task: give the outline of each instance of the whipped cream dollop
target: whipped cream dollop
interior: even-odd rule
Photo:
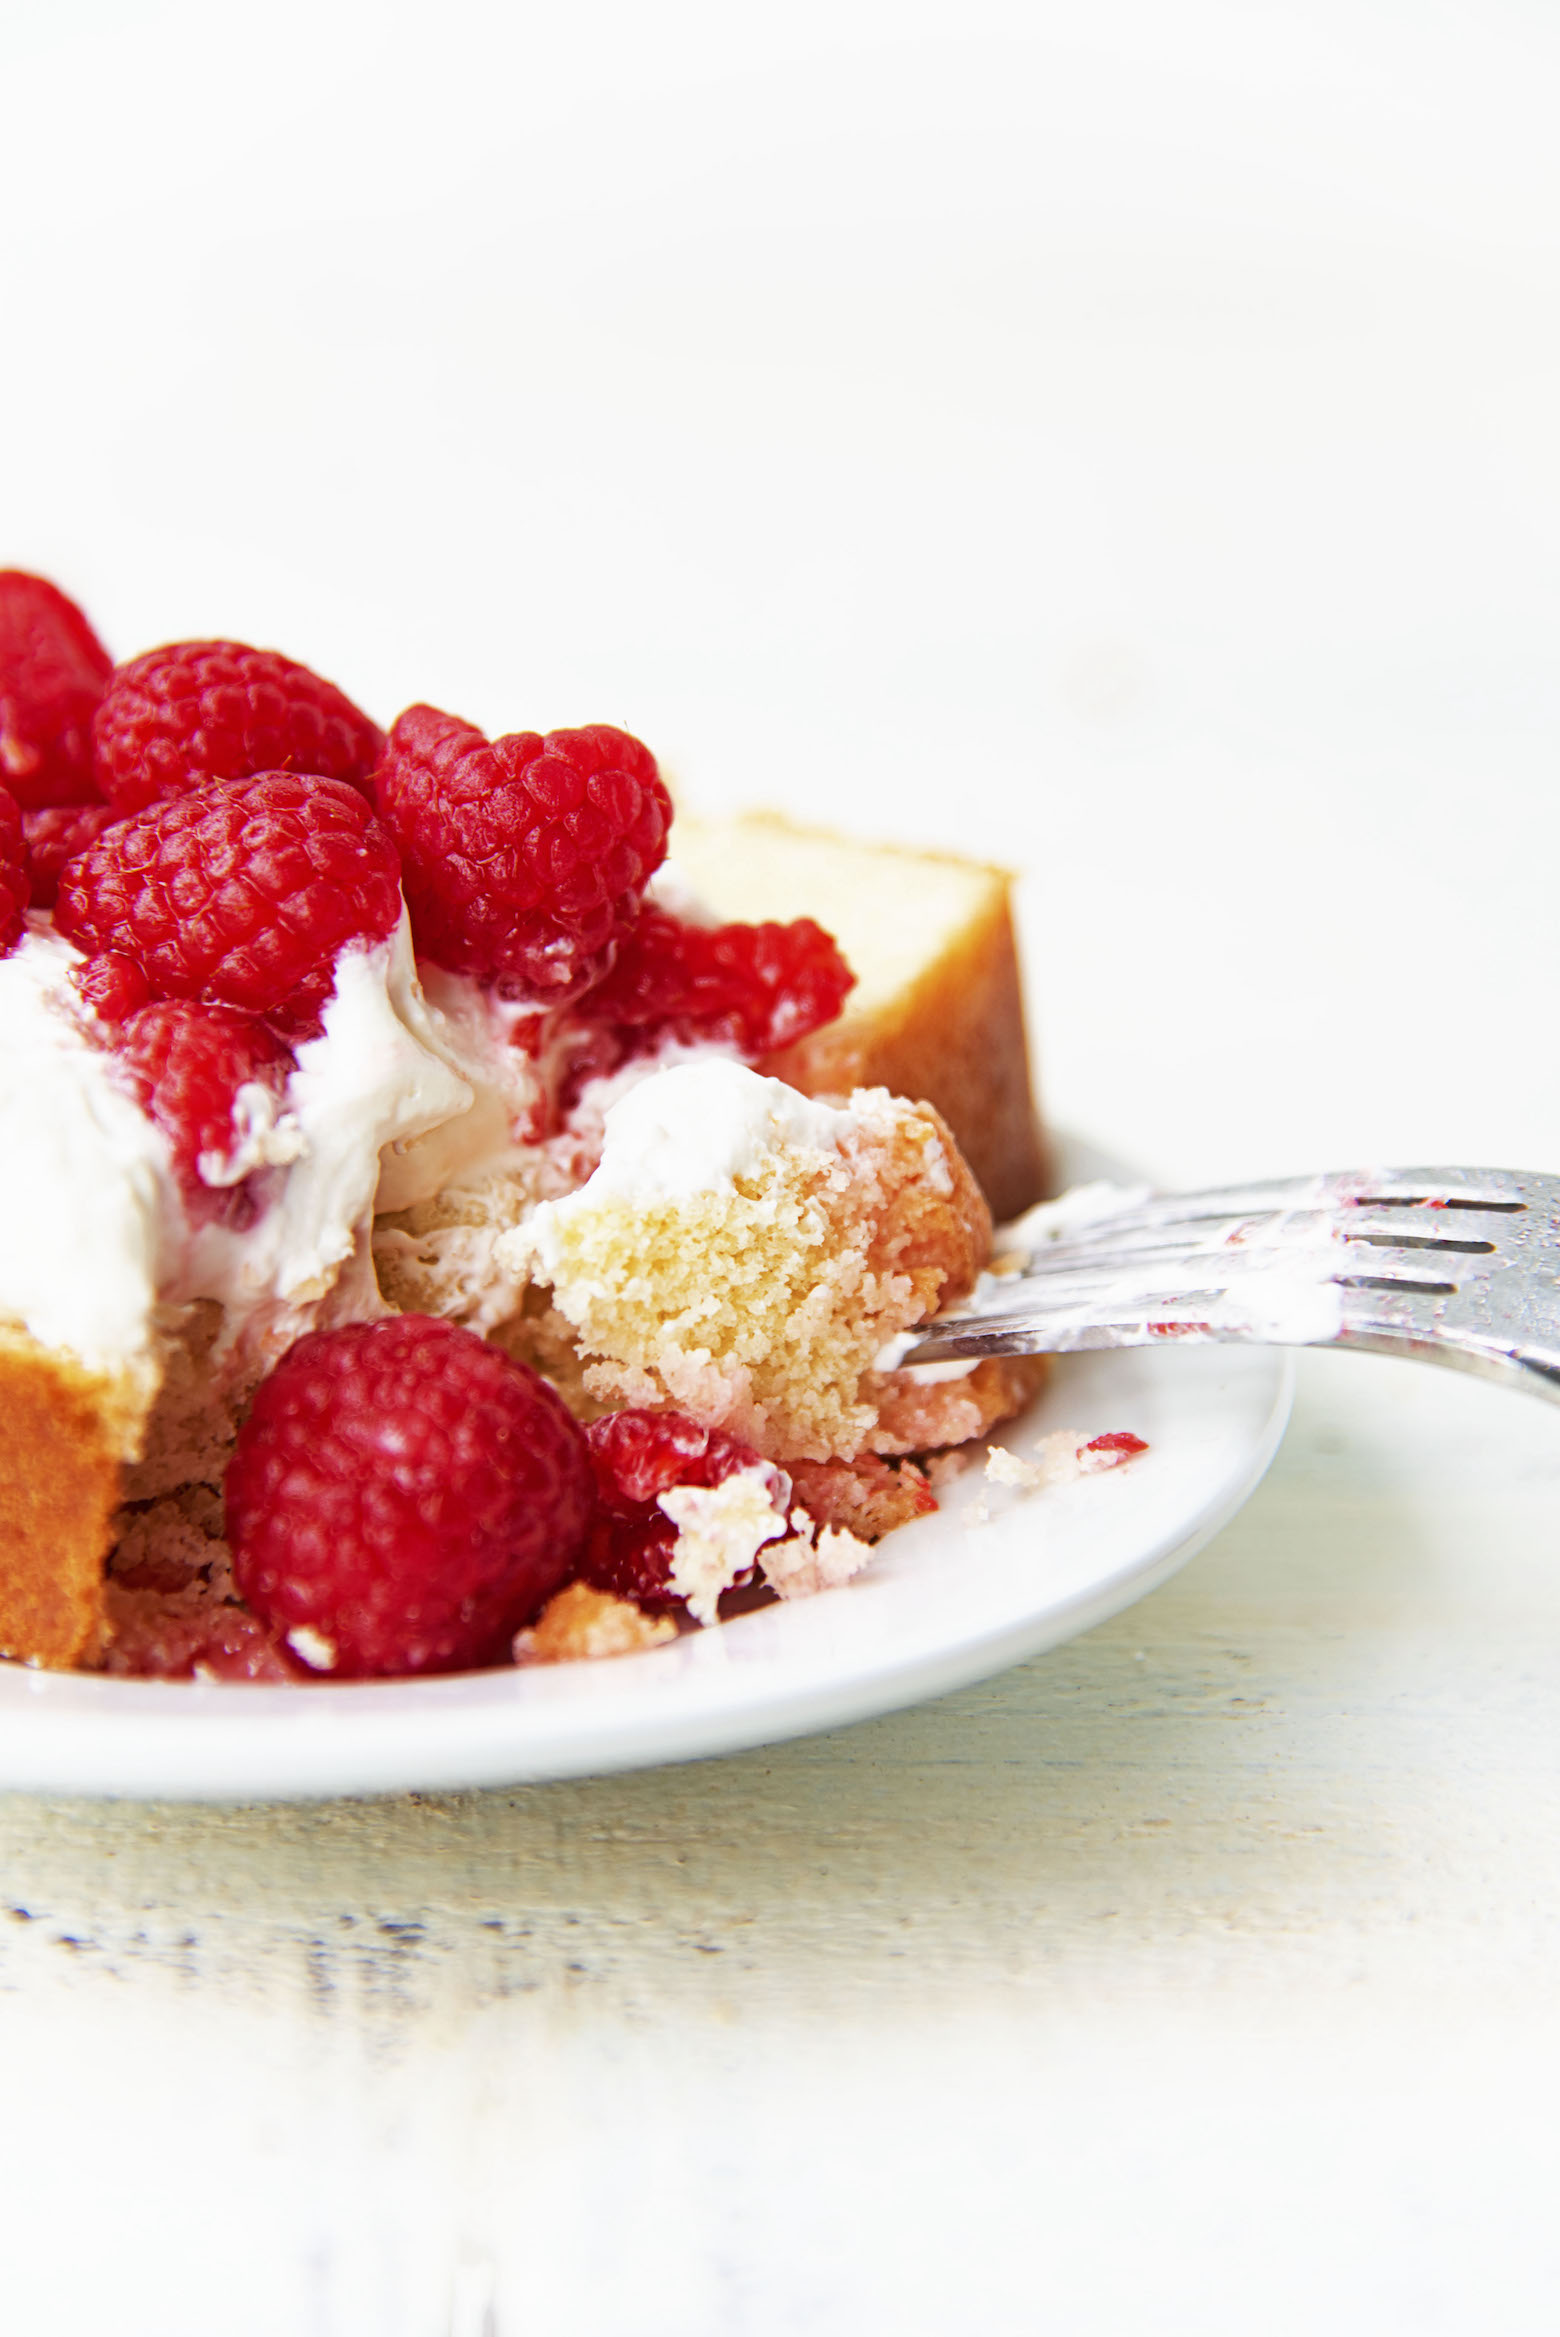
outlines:
[[[285,1170],[254,1223],[240,1233],[217,1224],[194,1231],[162,1294],[175,1301],[214,1297],[235,1317],[265,1307],[295,1308],[323,1297],[350,1256],[375,1205],[384,1155],[395,1174],[396,1151],[437,1128],[472,1115],[476,1091],[437,1045],[435,1024],[422,997],[405,913],[393,935],[378,945],[345,949],[336,963],[333,993],[322,1010],[320,1035],[300,1043],[279,1112],[254,1131],[246,1148],[255,1165]]]
[[[28,931],[0,966],[0,1313],[47,1346],[67,1348],[94,1370],[114,1370],[138,1359],[148,1347],[164,1247],[164,1228],[177,1208],[168,1145],[117,1080],[68,979],[80,953],[40,926]]]
[[[606,1198],[637,1206],[731,1188],[738,1178],[756,1176],[782,1150],[800,1148],[822,1153],[837,1152],[841,1135],[856,1123],[850,1110],[818,1103],[778,1080],[762,1076],[729,1056],[713,1055],[669,1066],[639,1080],[604,1112],[601,1161],[584,1189],[594,1204]],[[567,1210],[569,1199],[549,1206]]]

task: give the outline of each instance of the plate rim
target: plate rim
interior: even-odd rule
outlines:
[[[717,1758],[876,1718],[978,1683],[1084,1633],[1162,1586],[1240,1511],[1270,1466],[1289,1423],[1296,1362],[1286,1350],[1237,1349],[1247,1373],[1269,1373],[1261,1421],[1234,1468],[1201,1503],[1099,1578],[940,1646],[844,1678],[742,1676],[739,1696],[704,1695],[691,1710],[676,1704],[650,1718],[630,1703],[617,1723],[609,1706],[590,1712],[583,1738],[572,1729],[555,1744],[516,1745],[504,1722],[523,1674],[505,1670],[424,1681],[355,1682],[307,1687],[116,1679],[5,1666],[19,1692],[0,1706],[0,1789],[77,1794],[85,1798],[230,1803],[296,1802],[549,1784]],[[413,1732],[401,1725],[406,1698],[416,1697],[435,1726]],[[669,1649],[614,1660],[614,1665],[654,1665]],[[307,1716],[307,1741],[288,1743],[293,1725]],[[355,1715],[372,1713],[375,1726],[355,1725]]]

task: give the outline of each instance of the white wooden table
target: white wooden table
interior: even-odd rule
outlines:
[[[1040,1058],[1057,1119],[1171,1180],[1386,1160],[1560,1167],[1560,785],[1556,24],[1521,0],[1264,8],[970,4],[957,16],[859,0],[765,12],[599,0],[572,10],[285,0],[252,14],[78,0],[0,28],[4,486],[0,553],[80,590],[118,652],[202,631],[280,643],[387,715],[418,693],[496,727],[610,718],[641,731],[706,805],[758,802],[984,852],[1022,867]],[[1170,1587],[1080,1643],[940,1705],[729,1762],[534,1791],[287,1810],[0,1802],[0,2215],[7,2327],[59,2337],[860,2337],[863,2332],[1548,2332],[1557,2325],[1553,2105],[1560,2079],[1560,1416],[1428,1370],[1310,1357],[1278,1465],[1248,1509]]]

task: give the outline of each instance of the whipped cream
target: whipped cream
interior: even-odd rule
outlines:
[[[174,1301],[217,1298],[234,1318],[275,1307],[285,1311],[315,1302],[331,1287],[374,1209],[382,1156],[472,1112],[475,1090],[428,1041],[433,1027],[418,981],[405,912],[394,934],[378,946],[347,948],[336,962],[334,989],[322,1012],[322,1033],[299,1046],[279,1114],[257,1117],[238,1157],[283,1171],[254,1223],[241,1232],[216,1224],[193,1231],[162,1295]]]
[[[505,1003],[471,979],[429,965],[419,977],[407,936],[404,978],[397,980],[392,1001],[395,1014],[421,1049],[442,1062],[464,1087],[466,1104],[428,1122],[422,1130],[406,1129],[390,1140],[382,1160],[377,1209],[389,1213],[410,1208],[457,1184],[474,1182],[496,1170],[517,1165],[527,1153],[515,1131],[530,1121],[544,1094],[544,1079],[525,1048],[515,1043],[518,1027],[539,1010],[531,1006]]]
[[[257,1175],[261,1208],[247,1229],[187,1223],[167,1141],[139,1106],[102,1032],[69,980],[81,954],[39,917],[0,965],[0,1206],[8,1233],[0,1248],[0,1316],[101,1370],[123,1368],[150,1352],[158,1306],[215,1298],[229,1312],[228,1339],[297,1333],[297,1311],[324,1296],[358,1248],[386,1165],[402,1175],[403,1153],[431,1132],[476,1117],[480,1091],[421,992],[405,915],[383,943],[343,951],[318,1036],[302,1043],[281,1102],[257,1084],[239,1091],[234,1151],[210,1165],[219,1184]],[[478,1149],[494,1139],[485,1126],[475,1132]]]
[[[178,1208],[168,1144],[114,1077],[112,1059],[93,1041],[91,1020],[68,979],[80,953],[41,925],[33,925],[0,965],[0,1027],[5,1055],[0,1077],[0,1312],[46,1346],[67,1348],[91,1368],[114,1371],[147,1352],[164,1248],[163,1230]]]
[[[561,1143],[555,1139],[549,1149],[559,1158],[567,1154],[579,1170],[570,1182],[577,1185],[599,1165],[604,1147],[607,1115],[622,1099],[662,1071],[686,1065],[714,1061],[739,1062],[735,1049],[722,1042],[684,1042],[667,1036],[650,1053],[635,1056],[611,1073],[599,1074],[586,1082],[566,1120],[567,1138]]]
[[[776,1507],[776,1471],[761,1463],[740,1470],[712,1487],[677,1485],[658,1495],[658,1506],[678,1529],[668,1575],[671,1589],[686,1600],[689,1613],[703,1625],[718,1621],[718,1597],[752,1567],[760,1548],[789,1532],[784,1506]],[[783,1499],[789,1499],[789,1479],[779,1486]]]
[[[634,1207],[732,1187],[738,1178],[756,1176],[783,1150],[799,1148],[825,1154],[837,1151],[841,1135],[857,1123],[849,1110],[817,1103],[782,1082],[759,1075],[729,1056],[712,1055],[664,1068],[637,1082],[604,1113],[601,1161],[585,1188],[594,1204],[606,1199]]]

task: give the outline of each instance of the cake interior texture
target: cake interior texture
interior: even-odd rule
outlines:
[[[797,1135],[744,1163],[728,1180],[684,1191],[625,1192],[613,1178],[611,1136],[600,1176],[573,1198],[539,1209],[524,1240],[556,1303],[578,1332],[590,1392],[622,1404],[672,1406],[735,1434],[771,1459],[850,1460],[863,1450],[904,1449],[881,1423],[872,1388],[875,1358],[905,1328],[969,1293],[990,1251],[991,1220],[979,1190],[938,1114],[877,1090],[856,1092],[845,1111],[813,1110]]]

